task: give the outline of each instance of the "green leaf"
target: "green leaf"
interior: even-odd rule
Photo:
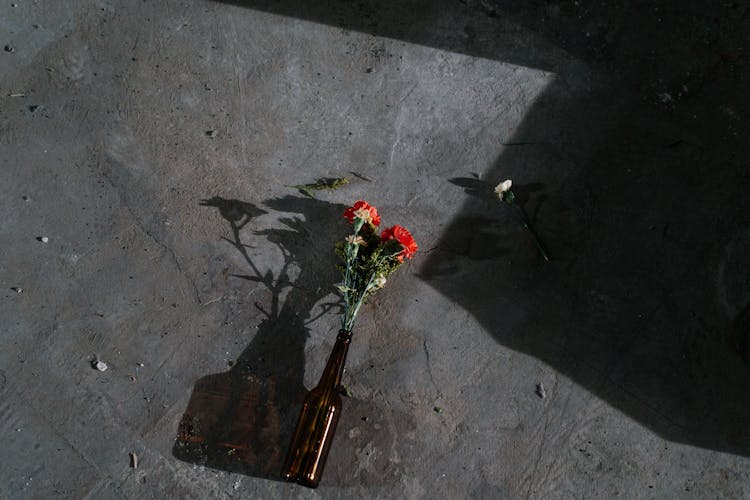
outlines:
[[[350,182],[348,178],[322,178],[313,183],[288,186],[299,190],[300,193],[311,198],[315,198],[313,191],[328,190],[337,190]]]
[[[298,185],[293,187],[297,188],[300,193],[310,198],[315,198],[314,194],[305,186],[303,185]]]

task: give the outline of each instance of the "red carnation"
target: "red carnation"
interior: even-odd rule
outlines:
[[[418,248],[417,244],[411,234],[403,227],[399,225],[395,225],[385,229],[380,233],[381,241],[385,242],[391,240],[397,240],[402,247],[402,251],[397,256],[398,260],[402,263],[404,258],[412,258]]]
[[[378,227],[381,221],[381,220],[376,208],[376,207],[370,205],[361,199],[360,201],[355,202],[353,206],[346,209],[344,213],[344,217],[353,223],[355,218],[359,218],[366,222]]]

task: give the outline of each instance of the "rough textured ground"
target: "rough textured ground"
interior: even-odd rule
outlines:
[[[327,497],[483,498],[742,497],[750,496],[750,121],[750,8],[746,2],[634,2],[498,1],[382,2],[46,1],[18,0],[0,5],[0,377],[0,498]],[[333,242],[346,234],[342,208],[361,197],[378,206],[386,224],[400,223],[411,229],[423,250],[361,314],[347,364],[345,411],[321,486],[314,491],[275,480],[301,397],[318,378],[336,331]],[[544,263],[518,221],[491,196],[492,185],[508,177],[554,259]],[[344,175],[353,181],[340,190],[309,198],[286,186]],[[187,430],[208,440],[194,448],[176,437]],[[103,373],[91,367],[99,359],[109,366]]]

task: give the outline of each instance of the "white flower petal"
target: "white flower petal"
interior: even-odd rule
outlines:
[[[509,191],[512,185],[512,180],[508,179],[500,183],[496,186],[494,190],[499,199],[502,200],[505,192]]]

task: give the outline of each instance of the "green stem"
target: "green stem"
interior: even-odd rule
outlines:
[[[342,329],[347,330],[346,326],[348,322],[348,318],[347,317],[350,310],[350,302],[349,298],[350,294],[349,290],[353,288],[351,281],[351,267],[357,256],[360,247],[355,243],[349,243],[347,246],[346,267],[343,285],[345,289],[343,292],[343,296],[345,303],[345,313],[342,317]],[[361,219],[356,218],[354,221],[354,238],[356,238],[364,223]]]
[[[360,295],[348,321],[345,330],[351,331],[352,328],[357,315],[369,288],[373,281],[377,273],[373,273],[363,291]]]
[[[510,205],[517,209],[517,213],[518,213],[524,226],[530,233],[536,246],[543,257],[546,261],[550,263],[551,259],[539,237],[531,224],[525,211],[522,207],[518,205],[511,201]]]
[[[371,274],[367,282],[358,297],[354,307],[350,312],[349,302],[346,303],[346,310],[343,316],[345,319],[343,323],[344,327],[343,330],[351,331],[358,312],[366,296],[378,273],[377,271],[385,260],[393,255],[389,254],[380,258],[375,267],[376,270]]]

